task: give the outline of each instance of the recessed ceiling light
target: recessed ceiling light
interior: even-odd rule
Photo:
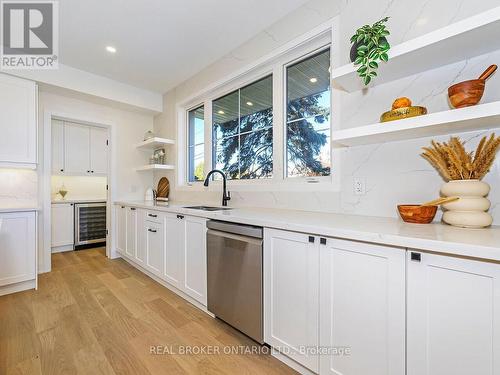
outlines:
[[[219,114],[223,115],[224,114],[226,113],[222,110],[219,110],[218,113]]]
[[[317,78],[313,77],[314,78],[310,78],[310,82],[312,83],[316,83],[318,81]]]
[[[253,103],[249,101],[245,103],[249,106],[253,106]]]
[[[112,46],[107,46],[106,48],[106,52],[107,51],[110,53],[116,53],[116,48]]]

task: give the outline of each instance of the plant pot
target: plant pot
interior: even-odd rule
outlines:
[[[356,60],[357,56],[357,47],[363,43],[360,43],[354,42],[350,50],[350,61],[353,62]],[[380,38],[381,41],[386,41],[388,40],[384,37]]]
[[[453,180],[443,185],[441,189],[441,194],[447,197],[457,196],[461,199],[457,201],[449,203],[443,205],[445,212],[443,216],[443,221],[448,224],[459,227],[468,228],[482,228],[490,226],[494,219],[487,212],[490,207],[490,202],[486,197],[490,191],[490,187],[487,183],[477,180]]]

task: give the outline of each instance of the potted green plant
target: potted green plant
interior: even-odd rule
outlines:
[[[358,66],[357,73],[363,81],[365,85],[369,84],[372,78],[377,76],[378,61],[382,61],[387,62],[389,58],[387,53],[391,47],[386,38],[390,33],[387,29],[385,24],[390,17],[386,17],[371,25],[365,25],[357,30],[350,40],[352,44],[350,56],[355,65]]]

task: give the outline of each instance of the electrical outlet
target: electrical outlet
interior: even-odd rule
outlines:
[[[361,178],[357,177],[359,178],[354,178],[353,182],[353,186],[354,194],[357,195],[365,195],[366,193],[366,180],[363,178]]]

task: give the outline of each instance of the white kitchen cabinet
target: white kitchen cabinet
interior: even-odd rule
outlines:
[[[319,327],[321,348],[335,348],[330,352],[323,353],[320,357],[320,374],[345,375],[369,374],[374,375],[403,375],[405,371],[405,275],[406,260],[404,249],[337,239],[321,238],[320,243],[320,316]]]
[[[52,174],[64,174],[65,165],[64,164],[64,122],[60,120],[52,120],[51,141],[51,146],[52,160],[51,164],[52,168]]]
[[[164,224],[150,221],[145,221],[146,249],[146,268],[158,277],[162,277],[164,274],[164,262],[165,256],[164,245],[165,241],[164,234]]]
[[[90,127],[85,125],[74,123],[66,122],[64,123],[65,163],[65,173],[79,175],[86,174],[90,174]]]
[[[299,233],[270,229],[265,228],[264,233],[264,339],[266,343],[283,352],[291,358],[312,371],[318,372],[319,360],[315,352],[319,344],[319,251],[318,238]]]
[[[74,244],[74,205],[71,203],[53,203],[51,209],[51,247],[69,246]]]
[[[197,217],[186,216],[182,219],[185,223],[184,267],[185,271],[184,284],[184,292],[205,306],[207,305],[207,264],[206,241],[206,219]]]
[[[107,130],[103,128],[91,127],[90,130],[90,164],[89,168],[92,175],[107,175],[107,165],[108,161],[107,150]]]
[[[146,243],[145,222],[146,212],[142,209],[137,209],[136,212],[136,249],[134,259],[139,265],[144,266],[146,257]]]
[[[165,217],[166,242],[165,245],[165,268],[164,279],[169,283],[182,291],[184,284],[184,254],[186,233],[185,226],[185,222],[181,217],[183,216],[169,213]]]
[[[30,166],[35,167],[37,162],[37,86],[34,82],[0,73],[0,166]]]
[[[125,254],[131,258],[135,258],[136,254],[137,246],[137,213],[136,208],[132,207],[126,207],[126,239]]]
[[[13,288],[9,290],[5,287],[24,282],[33,281],[33,283],[27,287],[16,290],[17,291],[34,287],[36,280],[37,257],[36,252],[37,247],[36,242],[36,212],[15,212],[11,213],[0,213],[0,295],[14,291]]]
[[[407,375],[418,375],[451,374],[456,375],[487,375],[500,374],[500,264],[408,251],[407,258]]]
[[[126,233],[127,225],[127,208],[124,206],[117,205],[119,206],[115,206],[116,220],[115,228],[116,230],[115,236],[116,240],[116,250],[123,255],[127,254],[126,253],[127,243],[127,231]]]

